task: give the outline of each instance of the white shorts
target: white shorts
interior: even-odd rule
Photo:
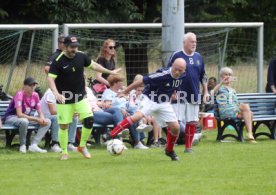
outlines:
[[[177,118],[173,109],[170,103],[169,102],[159,103],[159,104],[150,100],[147,96],[143,96],[143,98],[141,101],[141,102],[140,106],[138,110],[140,111],[146,116],[150,115],[155,117],[158,123],[161,127],[165,126],[167,122],[177,122]]]
[[[192,121],[199,121],[199,104],[181,103],[177,103],[179,104],[172,104],[172,106],[176,115],[178,120],[181,121],[191,122]]]

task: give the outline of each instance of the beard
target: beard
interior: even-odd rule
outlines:
[[[71,52],[67,51],[67,54],[69,58],[74,58],[76,54],[76,51],[69,51]]]

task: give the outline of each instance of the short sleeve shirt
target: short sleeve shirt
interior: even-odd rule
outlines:
[[[84,71],[84,67],[89,67],[91,64],[91,60],[88,56],[81,52],[77,52],[74,58],[69,58],[65,56],[63,52],[53,61],[53,62],[50,67],[49,74],[47,74],[51,77],[55,78],[55,82],[57,89],[59,93],[65,96],[66,100],[65,99],[65,104],[69,104],[76,103],[80,101],[85,97],[86,93],[85,88]]]
[[[12,115],[16,115],[16,108],[21,108],[23,113],[27,115],[31,115],[33,114],[35,110],[40,110],[40,100],[38,94],[35,92],[33,92],[31,96],[28,97],[24,92],[23,90],[17,92],[10,104],[5,115],[5,120],[8,116]]]
[[[115,68],[115,63],[113,59],[107,60],[105,58],[101,57],[99,59],[98,57],[97,63],[101,65],[105,68],[109,70],[114,70]],[[110,74],[103,73],[102,76],[104,79],[108,79],[107,78],[109,75]]]
[[[46,62],[46,66],[51,66],[51,65],[56,58],[58,56],[59,56],[62,51],[62,50],[57,49],[48,59],[47,64]]]
[[[112,101],[112,107],[116,107],[121,109],[122,108],[126,108],[126,105],[128,102],[125,98],[121,97],[122,98],[117,97],[117,93],[113,91],[110,89],[106,89],[102,95],[102,101],[108,100]]]
[[[171,76],[171,68],[164,68],[166,69],[161,69],[157,71],[157,72],[143,77],[143,83],[145,84],[145,88],[143,92],[144,95],[148,96],[149,99],[157,103],[170,102],[170,99],[174,91],[178,90],[180,85],[183,83],[183,79],[185,78],[185,73],[181,75],[181,77],[176,79]]]
[[[54,95],[51,90],[52,89],[47,89],[40,101],[41,110],[42,112],[45,116],[50,115],[51,115],[48,104],[54,104],[55,106],[56,102],[56,99]]]

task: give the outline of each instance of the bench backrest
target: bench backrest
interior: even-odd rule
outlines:
[[[263,115],[275,115],[276,98],[276,94],[272,94],[268,93],[270,94],[250,94],[246,96],[247,95],[239,95],[238,93],[238,101],[241,103],[246,103],[250,105],[251,110],[254,114],[254,116]]]
[[[7,111],[10,101],[0,101],[0,117],[3,118],[5,114],[6,110]]]

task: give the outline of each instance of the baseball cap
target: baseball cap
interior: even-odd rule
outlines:
[[[24,81],[24,85],[29,85],[38,84],[35,80],[35,79],[31,77],[27,77]]]
[[[76,36],[68,35],[70,36],[66,36],[64,39],[64,44],[67,46],[79,46],[80,45],[78,41]]]

